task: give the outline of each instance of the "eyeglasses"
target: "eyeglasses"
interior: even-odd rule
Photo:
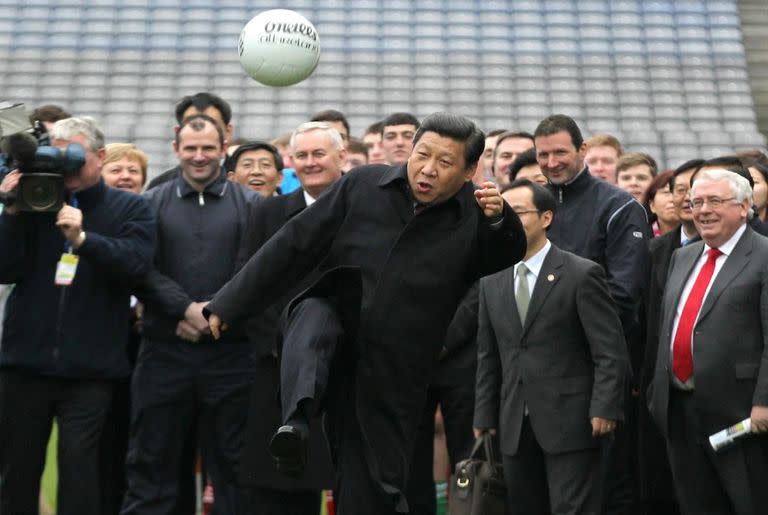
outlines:
[[[705,203],[711,207],[711,208],[716,209],[722,206],[726,202],[737,200],[733,197],[727,198],[711,197],[706,199],[699,198],[691,199],[689,202],[689,206],[694,210],[699,210],[703,207]]]
[[[540,211],[538,210],[526,210],[524,211],[514,211],[516,215],[520,216],[521,215],[531,213],[540,213]]]

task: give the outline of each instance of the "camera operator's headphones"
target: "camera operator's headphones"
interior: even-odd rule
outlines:
[[[276,147],[265,141],[254,140],[242,144],[235,150],[233,154],[225,159],[224,166],[226,172],[234,172],[238,161],[241,155],[246,152],[250,151],[263,149],[268,151],[272,154],[277,170],[282,171],[284,167],[283,159]]]

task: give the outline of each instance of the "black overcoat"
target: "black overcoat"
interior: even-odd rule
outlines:
[[[511,266],[525,255],[526,243],[521,222],[505,203],[502,221],[493,227],[475,201],[472,184],[466,183],[454,197],[414,215],[414,201],[409,189],[405,165],[393,167],[376,165],[361,167],[341,178],[311,206],[293,218],[251,258],[238,274],[215,297],[207,308],[228,323],[237,323],[246,310],[258,311],[280,298],[312,270],[326,271],[338,266],[359,266],[363,286],[356,346],[358,357],[352,374],[357,416],[364,438],[369,469],[373,478],[403,492],[411,449],[433,366],[444,343],[446,330],[465,292],[477,278]]]
[[[674,488],[666,450],[666,442],[653,421],[647,408],[646,390],[653,378],[659,342],[659,328],[661,312],[669,266],[673,252],[681,247],[681,233],[682,227],[678,227],[659,237],[652,239],[649,243],[652,264],[650,281],[646,296],[645,309],[647,324],[646,338],[640,374],[638,425],[638,468],[639,478],[638,487],[641,500],[649,502],[670,502],[675,500]]]

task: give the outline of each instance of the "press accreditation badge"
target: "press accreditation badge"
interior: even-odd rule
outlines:
[[[66,286],[71,285],[75,277],[79,258],[77,255],[69,253],[63,253],[60,260],[57,264],[55,279],[55,285]]]

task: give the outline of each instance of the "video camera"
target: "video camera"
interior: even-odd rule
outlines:
[[[32,212],[56,212],[63,206],[66,192],[64,182],[65,177],[77,175],[85,163],[86,157],[84,148],[76,143],[69,144],[64,150],[49,145],[49,138],[44,125],[38,121],[31,127],[22,103],[10,106],[0,107],[0,148],[5,155],[5,167],[8,171],[18,168],[21,174],[18,186],[13,192],[0,193],[0,202],[8,206],[15,206],[19,211]]]

